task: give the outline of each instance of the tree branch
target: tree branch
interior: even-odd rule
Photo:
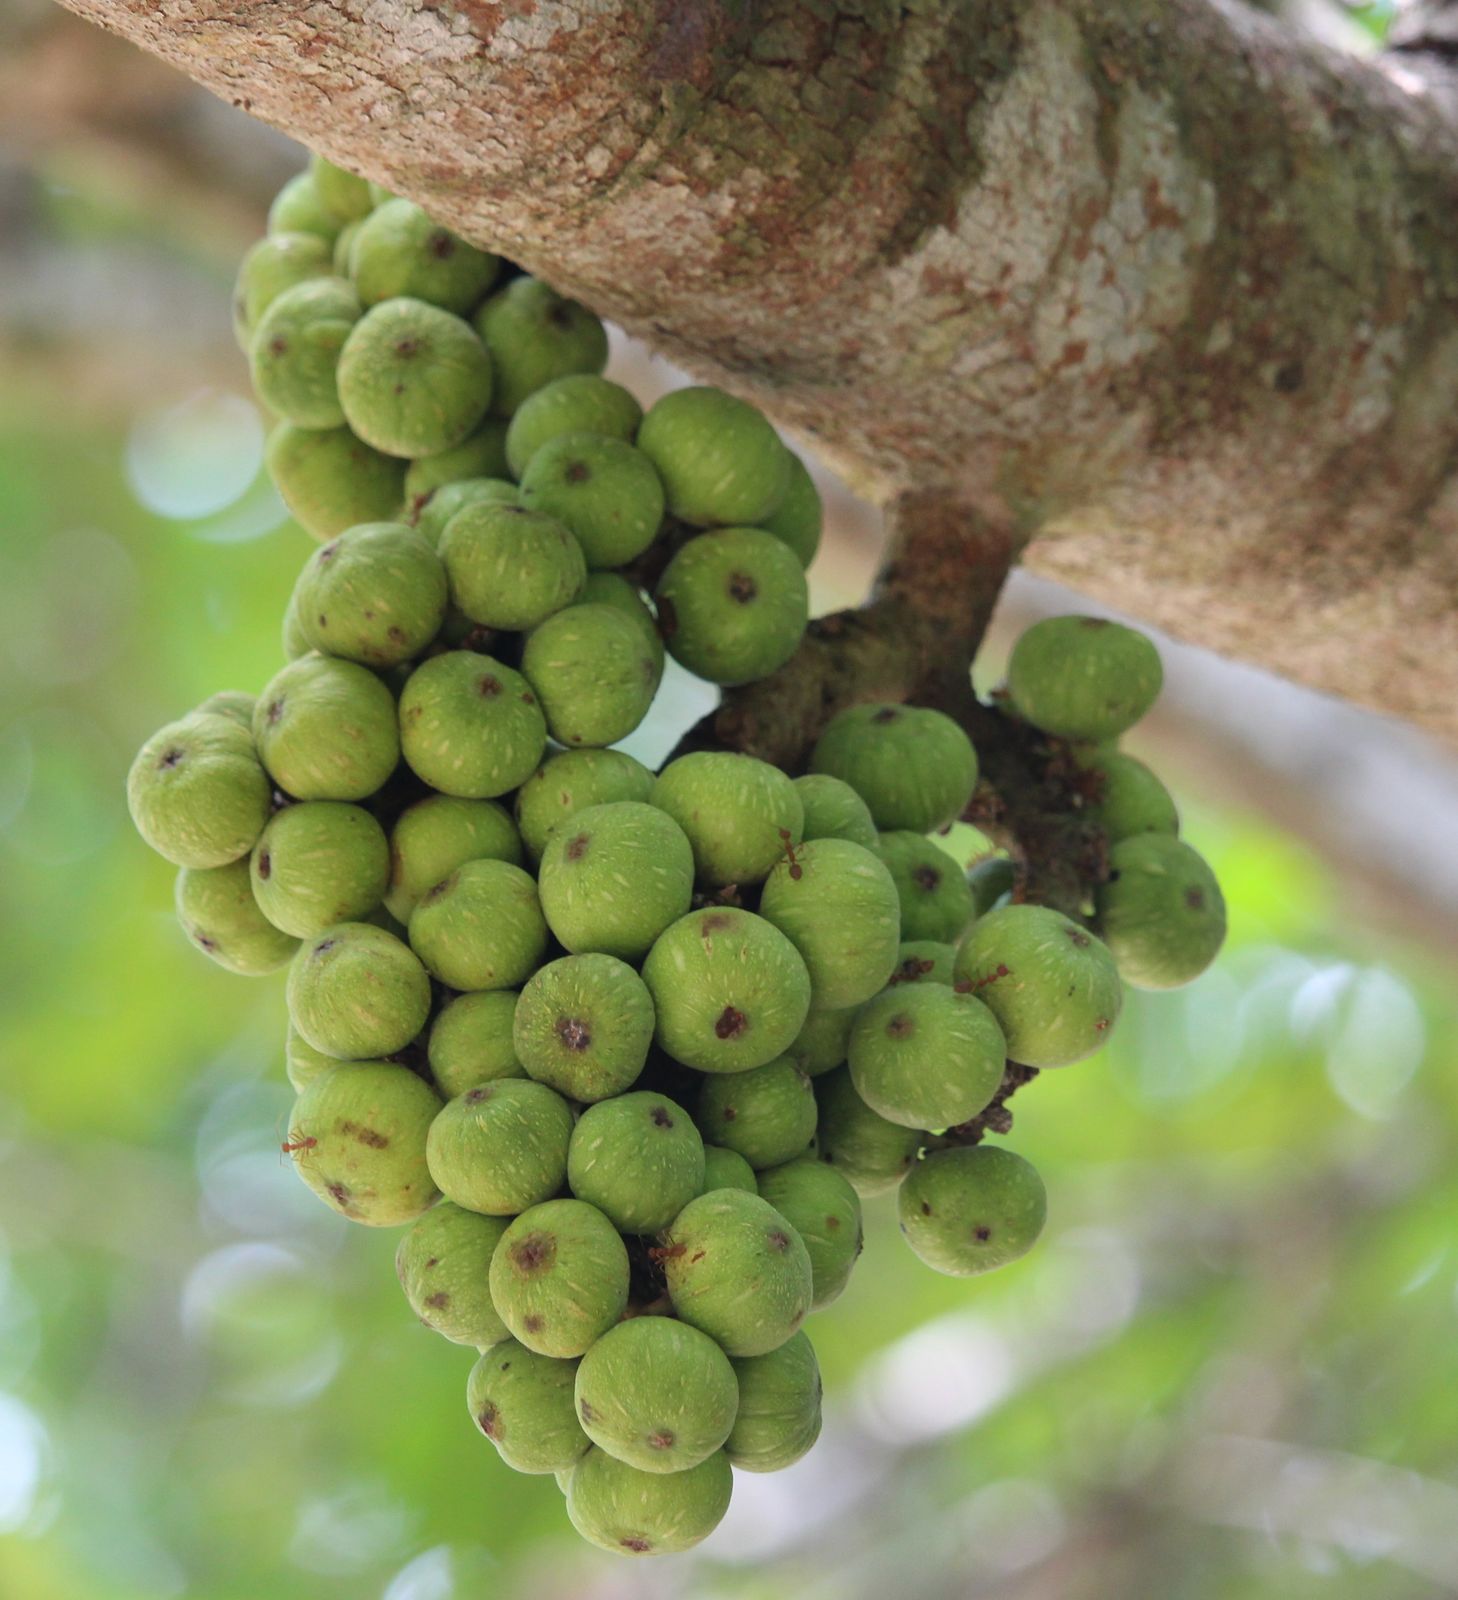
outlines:
[[[73,8],[147,45],[229,98],[509,254],[700,372],[758,400],[882,496],[931,485],[1031,543],[1027,563],[1180,635],[1415,719],[1458,740],[1458,205],[1458,117],[1430,52],[1376,65],[1343,58],[1223,0],[948,0],[838,8],[787,0],[617,0],[350,6],[314,0],[66,0]]]

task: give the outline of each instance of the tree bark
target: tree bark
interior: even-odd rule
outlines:
[[[215,90],[576,295],[692,370],[755,399],[882,499],[923,492],[967,509],[1002,550],[1168,631],[1415,720],[1458,743],[1458,105],[1439,28],[1375,65],[1338,56],[1229,0],[870,0],[835,6],[816,0],[371,0],[64,0],[73,9],[137,40]]]

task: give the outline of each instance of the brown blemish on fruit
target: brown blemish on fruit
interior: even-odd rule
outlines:
[[[337,945],[339,941],[333,938],[329,938],[322,941],[314,947],[313,953],[316,957],[326,953]]]
[[[920,1209],[923,1216],[932,1216],[932,1209],[928,1202],[922,1201]]]
[[[827,1214],[825,1218],[825,1224],[828,1230],[833,1231],[837,1230],[841,1224],[841,1220],[836,1216]]]
[[[351,1193],[347,1185],[337,1181],[326,1185],[326,1191],[340,1209],[346,1211],[350,1209],[351,1203]]]
[[[647,1442],[652,1449],[659,1450],[671,1449],[675,1441],[675,1436],[670,1430],[661,1429],[647,1436]]]
[[[725,1106],[722,1112],[723,1119],[726,1123],[731,1122],[737,1119],[737,1111],[735,1107],[731,1106]]]
[[[758,595],[757,585],[750,574],[735,572],[729,576],[726,587],[729,597],[737,603],[744,604],[752,602]]]
[[[201,932],[195,932],[194,937],[197,944],[206,952],[215,952],[219,947],[217,942],[207,935]]]
[[[429,1308],[437,1310],[445,1309],[450,1304],[450,1294],[445,1291],[437,1291],[425,1299],[424,1304]]]
[[[569,463],[565,469],[564,474],[565,481],[569,483],[581,483],[589,480],[591,476],[591,469],[587,463],[579,460],[575,460]]]
[[[911,877],[919,888],[929,893],[937,889],[941,881],[942,875],[939,870],[929,865],[923,865],[913,870]]]
[[[530,1333],[539,1333],[544,1325],[543,1319],[540,1315],[533,1313],[526,1316],[523,1321],[524,1329]]]
[[[911,1037],[915,1032],[915,1022],[908,1014],[900,1013],[888,1020],[884,1031],[888,1037],[899,1040]]]
[[[647,1553],[651,1551],[653,1545],[646,1537],[639,1535],[623,1536],[618,1542],[623,1548],[636,1553]]]
[[[901,714],[899,708],[893,707],[883,707],[872,716],[871,723],[878,725],[885,725],[899,719]]]
[[[673,1118],[662,1105],[654,1106],[650,1114],[650,1119],[658,1128],[671,1128],[675,1126]]]
[[[976,1241],[980,1243],[986,1243],[992,1238],[992,1230],[985,1225],[980,1225],[973,1229],[973,1236]]]
[[[257,870],[259,878],[267,882],[271,875],[271,857],[269,852],[265,850],[260,853],[257,859]]]
[[[721,1013],[715,1024],[715,1034],[721,1041],[741,1036],[748,1029],[748,1017],[731,1005],[727,1005]]]
[[[484,674],[477,680],[477,693],[484,698],[494,698],[500,695],[502,691],[502,686],[497,678],[489,674]]]
[[[385,1149],[390,1142],[388,1137],[374,1130],[350,1121],[346,1121],[340,1124],[340,1134],[347,1136],[352,1136],[361,1144],[374,1149]]]
[[[559,1018],[553,1029],[565,1048],[574,1051],[586,1050],[591,1045],[591,1034],[589,1026],[581,1021],[568,1018]]]
[[[595,1410],[587,1400],[584,1399],[579,1402],[579,1414],[584,1422],[590,1422],[594,1420],[596,1415]]]
[[[564,849],[564,859],[575,862],[581,860],[586,853],[590,843],[590,835],[581,832],[568,842]]]
[[[1185,891],[1184,898],[1185,904],[1190,910],[1201,911],[1205,908],[1205,898],[1203,890],[1197,887],[1190,887]]]
[[[409,335],[395,341],[394,348],[395,354],[402,359],[411,359],[419,354],[422,342],[417,336]]]
[[[186,753],[184,749],[175,746],[170,749],[159,759],[158,766],[159,770],[169,769],[175,766],[184,759]]]
[[[735,924],[732,917],[723,913],[711,913],[703,917],[700,924],[700,934],[707,934],[727,930]]]
[[[771,1230],[765,1235],[771,1248],[781,1253],[786,1252],[790,1246],[790,1240],[787,1234],[780,1230]]]
[[[463,1097],[467,1104],[477,1104],[491,1098],[495,1091],[489,1084],[475,1087],[466,1092]]]
[[[1091,941],[1090,936],[1082,929],[1075,927],[1069,927],[1063,930],[1070,943],[1081,949],[1087,947]]]
[[[431,233],[427,246],[429,253],[439,260],[444,261],[449,259],[454,255],[456,248],[456,241],[448,231],[439,228]]]
[[[550,1265],[555,1257],[555,1238],[548,1233],[534,1232],[513,1243],[509,1253],[513,1263],[522,1273],[534,1273]],[[532,1320],[528,1318],[525,1325],[533,1331]]]
[[[276,724],[281,719],[284,709],[285,702],[283,697],[278,697],[271,701],[266,709],[266,721],[271,725]]]
[[[499,1415],[497,1408],[492,1404],[486,1403],[477,1414],[476,1421],[483,1434],[494,1440],[498,1437]]]

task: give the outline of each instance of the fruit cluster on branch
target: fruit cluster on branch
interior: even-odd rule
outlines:
[[[803,1456],[820,1432],[820,1377],[803,1321],[841,1295],[861,1249],[861,1201],[895,1191],[905,1241],[935,1271],[971,1277],[1023,1256],[1043,1229],[1047,1195],[1030,1163],[984,1136],[1009,1132],[1008,1096],[1035,1074],[1091,1056],[1117,1023],[1126,982],[1160,988],[1191,980],[1216,954],[1224,929],[1221,895],[1156,776],[1114,745],[1159,693],[1160,659],[1142,635],[1088,618],[1052,618],[1021,637],[998,704],[973,698],[969,662],[995,591],[1001,541],[941,502],[908,503],[880,596],[868,609],[809,624],[805,570],[821,537],[811,478],[758,411],[712,388],[678,389],[649,409],[602,376],[607,340],[596,317],[440,229],[420,210],[318,160],[285,189],[239,276],[237,319],[260,397],[279,417],[267,461],[295,517],[321,540],[288,601],[284,666],[257,696],[224,691],[148,739],[128,776],[131,812],[144,839],[178,867],[177,913],[196,946],[234,972],[288,971],[287,1074],[298,1095],[285,1148],[308,1188],[343,1217],[370,1226],[408,1226],[396,1262],[407,1300],[425,1324],[480,1353],[466,1384],[471,1417],[513,1468],[558,1476],[573,1524],[591,1542],[626,1555],[689,1549],[719,1523],[738,1470],[773,1471]],[[709,726],[655,773],[620,748],[652,706],[666,653],[728,694]],[[966,872],[938,838],[968,818],[1010,847]]]

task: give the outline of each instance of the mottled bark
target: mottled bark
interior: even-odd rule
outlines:
[[[1415,719],[1458,740],[1458,322],[1458,140],[1442,51],[1415,47],[1374,66],[1339,57],[1226,0],[872,0],[852,7],[811,0],[525,0],[350,4],[306,0],[65,0],[76,10],[143,42],[222,94],[496,246],[703,374],[754,397],[882,496],[934,488],[1026,548],[1025,561],[1180,635]]]

